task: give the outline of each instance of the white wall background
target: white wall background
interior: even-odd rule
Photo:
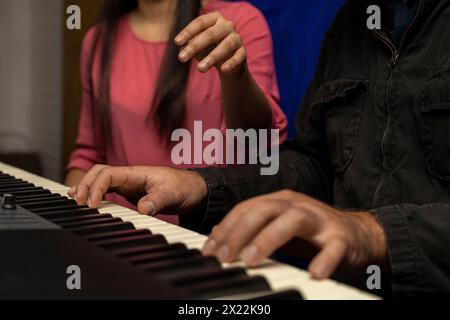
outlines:
[[[0,0],[0,152],[23,152],[34,151],[40,154],[45,176],[55,180],[60,178],[60,168],[62,132],[62,39],[63,25],[62,20],[62,0]]]

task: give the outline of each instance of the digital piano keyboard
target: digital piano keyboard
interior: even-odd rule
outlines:
[[[66,197],[67,187],[0,162],[0,250],[2,257],[0,265],[0,299],[248,299],[309,299],[370,300],[379,298],[365,292],[331,280],[319,281],[312,280],[307,272],[275,261],[269,261],[260,268],[247,269],[239,263],[221,265],[214,257],[202,257],[200,251],[207,237],[151,217],[143,216],[133,211],[105,201],[97,211],[77,204]],[[80,272],[80,288],[69,288],[70,266],[76,266]]]

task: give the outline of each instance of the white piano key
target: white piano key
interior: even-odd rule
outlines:
[[[183,241],[183,242],[189,249],[193,249],[202,250],[204,246],[205,241],[203,240],[194,239],[192,240]]]
[[[196,240],[196,236],[190,235],[165,235],[165,237],[169,243],[172,243],[183,242],[183,243],[188,240]]]

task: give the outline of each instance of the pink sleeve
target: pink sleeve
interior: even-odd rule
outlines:
[[[93,165],[105,163],[106,159],[104,148],[100,147],[101,144],[97,143],[96,135],[100,132],[95,132],[100,127],[99,124],[95,123],[93,106],[92,103],[92,88],[90,75],[91,73],[89,59],[91,54],[90,51],[94,42],[95,29],[91,29],[86,35],[83,42],[81,57],[81,70],[82,98],[82,102],[80,115],[78,136],[76,143],[76,147],[70,158],[67,170],[76,169],[87,171],[91,169]]]
[[[273,115],[273,122],[272,129],[280,129],[280,137],[281,143],[287,139],[288,133],[288,122],[286,117],[280,106],[280,95],[278,87],[274,62],[273,45],[271,33],[268,25],[263,15],[258,9],[246,2],[242,2],[238,13],[235,22],[237,30],[241,37],[247,51],[247,61],[251,74],[271,104]]]

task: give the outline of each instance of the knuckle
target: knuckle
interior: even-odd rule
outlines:
[[[217,225],[213,227],[211,231],[211,236],[215,234],[216,231],[217,233],[217,229],[220,227]]]
[[[250,199],[252,200],[248,200],[237,205],[236,208],[235,212],[240,215],[243,214],[244,214],[249,211],[249,209],[254,207],[254,206],[259,204],[259,202],[261,202],[256,199]]]
[[[242,241],[242,237],[235,233],[232,233],[225,239],[228,246],[234,251],[238,249],[239,248]]]
[[[103,185],[99,185],[98,187],[92,190],[92,192],[97,194],[100,197],[108,191],[108,186]]]
[[[224,43],[224,47],[225,47],[227,51],[232,51],[236,49],[236,42],[234,40],[230,39],[231,40],[226,40]]]
[[[98,175],[100,178],[100,176],[104,177],[102,176],[107,176],[111,171],[111,169],[106,167],[102,168],[101,168]]]
[[[276,210],[263,210],[259,212],[258,215],[260,219],[267,222],[272,220],[276,218],[280,215]],[[250,228],[252,224],[249,224]]]
[[[202,29],[206,28],[207,22],[203,16],[202,16],[198,18],[197,22],[199,27]]]
[[[233,211],[236,212],[244,211],[247,205],[246,202],[241,202],[243,203],[240,203],[235,206]]]
[[[241,38],[239,34],[235,32],[234,31],[231,35],[231,38],[235,43],[240,44],[241,44]]]
[[[275,239],[271,239],[267,234],[263,236],[265,237],[257,237],[259,238],[253,240],[252,244],[256,246],[259,250],[259,255],[265,257],[266,257],[275,249],[273,244]]]
[[[214,65],[215,64],[217,63],[218,59],[215,53],[210,53],[210,54],[207,60],[209,60],[210,64]]]
[[[178,201],[182,201],[186,198],[185,193],[180,190],[179,191],[173,192],[164,192],[162,193],[166,195],[167,200],[172,199],[174,199],[174,202]]]
[[[306,214],[301,211],[298,210],[291,212],[290,217],[291,221],[297,226],[303,226],[305,225],[307,221],[307,217]]]
[[[231,69],[234,69],[238,64],[237,60],[235,59],[237,58],[231,58],[228,63],[231,67]]]
[[[185,49],[185,51],[189,53],[190,54],[191,54],[197,51],[197,45],[195,41],[193,41],[187,45]]]
[[[97,164],[91,169],[94,170],[100,170],[104,168],[106,166],[103,165]]]
[[[210,29],[208,29],[204,31],[204,35],[205,39],[209,42],[214,42],[216,38],[216,35],[214,31]]]
[[[181,36],[185,38],[189,38],[191,37],[191,33],[189,25],[188,27],[181,32],[180,35]]]
[[[225,26],[227,29],[227,30],[231,32],[231,31],[235,30],[235,23],[231,21],[225,21]]]
[[[263,219],[267,219],[276,215],[274,210],[271,210],[272,207],[273,209],[272,203],[268,202],[261,202],[258,208],[258,215],[260,215]],[[251,214],[250,216],[252,216]]]
[[[222,228],[219,226],[218,226],[214,228],[210,236],[218,242],[223,242],[225,239],[226,238]]]
[[[293,191],[288,189],[283,189],[285,190],[281,190],[279,193],[279,195],[284,197],[288,197],[292,196],[294,192]]]

